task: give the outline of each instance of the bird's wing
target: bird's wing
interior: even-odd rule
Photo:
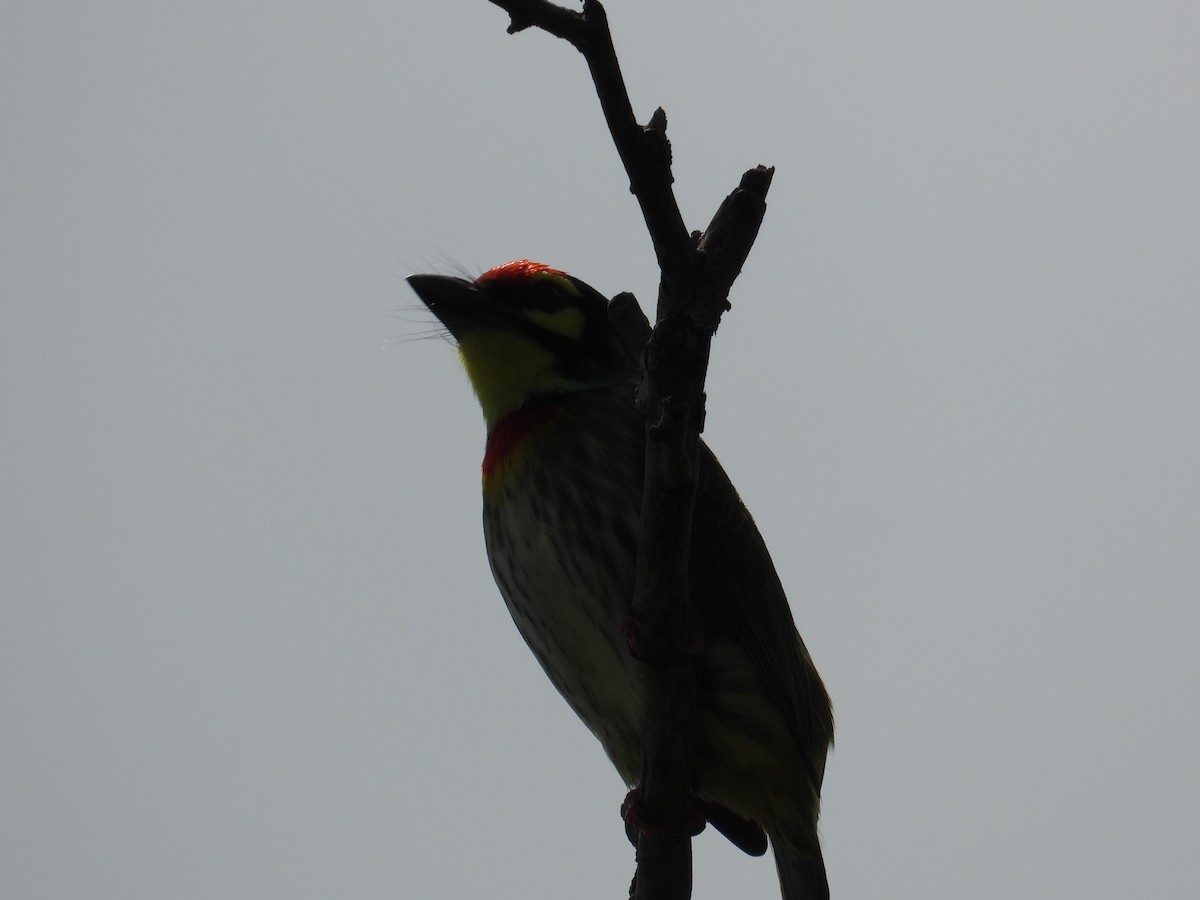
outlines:
[[[828,696],[797,630],[784,592],[766,546],[752,518],[717,459],[702,441],[699,454],[699,475],[691,541],[690,585],[694,610],[702,629],[708,634],[727,635],[743,647],[759,675],[767,695],[784,716],[799,747],[811,761],[813,786],[819,791],[824,769],[824,751],[832,738],[832,715]]]

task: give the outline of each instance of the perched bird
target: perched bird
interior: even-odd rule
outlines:
[[[407,280],[452,336],[484,414],[488,434],[482,467],[484,532],[492,572],[516,625],[553,684],[601,743],[627,785],[639,782],[643,695],[639,668],[623,631],[631,612],[644,465],[644,423],[633,402],[639,371],[609,323],[606,297],[579,280],[543,264],[520,259],[491,269],[473,281],[437,275],[413,275]],[[816,900],[830,896],[816,828],[820,789],[833,732],[832,705],[794,624],[786,597],[762,537],[720,464],[702,443],[690,552],[691,618],[698,631],[698,717],[693,760],[696,802],[715,827],[749,853],[762,854],[770,836],[785,900]]]

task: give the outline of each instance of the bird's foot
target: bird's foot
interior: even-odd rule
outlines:
[[[648,814],[641,800],[639,790],[635,787],[629,791],[621,806],[621,815],[625,823],[627,837],[636,848],[640,836],[645,835],[658,840],[681,839],[697,835],[705,829],[706,819],[702,805],[692,797],[688,818],[682,830],[674,830],[665,827]]]

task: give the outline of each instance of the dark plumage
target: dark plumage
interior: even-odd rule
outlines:
[[[638,664],[631,658],[620,626],[629,617],[642,489],[644,427],[633,401],[634,374],[607,321],[604,298],[582,282],[541,265],[522,261],[495,269],[475,281],[418,275],[409,281],[455,337],[489,425],[484,468],[484,529],[492,571],[518,628],[558,690],[599,739],[625,781],[633,787],[639,778],[642,693]],[[785,900],[829,897],[816,826],[825,759],[834,732],[829,698],[800,637],[764,541],[717,459],[702,445],[692,538],[690,579],[694,623],[701,632],[699,714],[694,764],[697,796],[716,827],[749,852],[762,852],[759,827],[772,839]]]

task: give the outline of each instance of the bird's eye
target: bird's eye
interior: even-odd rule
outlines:
[[[560,293],[553,284],[544,281],[540,282],[535,281],[529,287],[526,293],[525,302],[528,308],[544,310],[552,310],[563,307],[563,301]]]

